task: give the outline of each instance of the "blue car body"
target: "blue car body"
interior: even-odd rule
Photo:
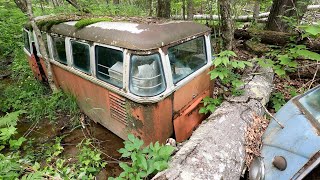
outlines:
[[[262,138],[263,145],[261,152],[261,160],[264,167],[264,180],[285,179],[301,179],[319,164],[320,160],[320,102],[320,85],[303,94],[292,99],[287,103],[276,113],[275,118],[285,128],[281,128],[279,124],[273,119],[271,121],[267,129]],[[274,166],[273,162],[276,156],[280,156],[284,158],[286,162],[286,167],[283,171]]]

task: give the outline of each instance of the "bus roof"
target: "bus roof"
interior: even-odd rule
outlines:
[[[210,32],[210,29],[204,25],[190,21],[160,21],[144,22],[140,21],[136,22],[123,22],[119,21],[103,22],[98,22],[84,27],[80,29],[75,28],[75,24],[79,21],[69,21],[58,24],[52,26],[48,31],[49,32],[66,36],[86,40],[108,45],[111,45],[133,50],[151,50],[159,48],[181,40],[184,40],[205,33]]]

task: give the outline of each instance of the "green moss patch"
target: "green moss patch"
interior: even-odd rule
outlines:
[[[102,22],[104,21],[108,22],[112,21],[112,19],[108,17],[104,17],[106,18],[96,18],[82,19],[78,21],[75,25],[76,28],[79,29],[83,28],[84,27],[98,22]]]

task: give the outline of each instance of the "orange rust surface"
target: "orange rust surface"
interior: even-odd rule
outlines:
[[[207,69],[207,70],[185,85],[179,89],[174,93],[174,100],[173,105],[174,103],[173,109],[174,107],[174,113],[176,113],[178,112],[188,104],[195,98],[204,92],[204,91],[209,89],[210,87],[210,77],[208,73],[209,71],[209,69]]]
[[[38,57],[40,58],[40,62],[43,69],[46,77],[48,77],[47,72],[46,64],[45,63],[43,59],[43,58]]]
[[[41,81],[42,81],[42,77],[40,73],[38,65],[35,58],[34,54],[33,54],[29,57],[28,55],[28,58],[29,64],[33,73],[35,78]]]
[[[125,126],[119,122],[110,117],[110,108],[109,91],[106,89],[82,78],[59,67],[53,64],[52,65],[52,69],[55,76],[55,83],[65,91],[69,92],[76,97],[80,108],[93,120],[96,122],[98,122],[120,137],[126,140]]]
[[[171,136],[173,132],[172,111],[172,101],[170,97],[158,103],[150,104],[139,104],[131,101],[98,85],[84,79],[57,66],[52,63],[52,68],[57,85],[61,87],[65,91],[69,92],[78,98],[77,100],[80,107],[91,119],[99,123],[123,139],[127,139],[128,132],[140,137],[144,141],[146,146],[151,142],[159,141],[163,143],[165,142],[167,138]],[[126,114],[127,118],[127,125],[116,119],[126,116],[122,114]],[[113,114],[110,108],[111,106],[118,114]],[[126,105],[121,104],[124,100]]]
[[[146,104],[136,104],[136,108],[133,108],[132,115],[133,119],[142,123],[142,126],[136,128],[135,135],[139,137],[145,141],[145,145],[147,145],[151,142],[159,141],[161,143],[165,143],[166,139],[170,137],[173,133],[172,112],[172,101],[170,97],[168,97],[162,101],[158,102],[159,103],[144,105]]]
[[[199,111],[202,106],[201,101],[204,97],[209,96],[210,92],[208,89],[207,91],[206,91],[191,102],[183,109],[182,109],[177,118],[174,119],[174,128],[177,142],[181,142],[185,140],[190,137],[195,129],[206,117],[206,115],[202,114],[199,113]]]

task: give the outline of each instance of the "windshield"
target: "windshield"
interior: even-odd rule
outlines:
[[[313,90],[305,95],[301,98],[300,97],[299,101],[306,110],[320,123],[320,85]]]
[[[159,94],[164,91],[166,87],[164,79],[160,55],[159,53],[155,53],[157,54],[147,55],[132,55],[131,57],[130,78],[130,91],[134,94],[138,95],[139,96],[153,96]]]
[[[170,62],[172,72],[173,82],[176,83],[183,79],[203,66],[207,63],[206,49],[204,36],[202,36],[197,38],[178,45],[168,48],[168,54]]]

